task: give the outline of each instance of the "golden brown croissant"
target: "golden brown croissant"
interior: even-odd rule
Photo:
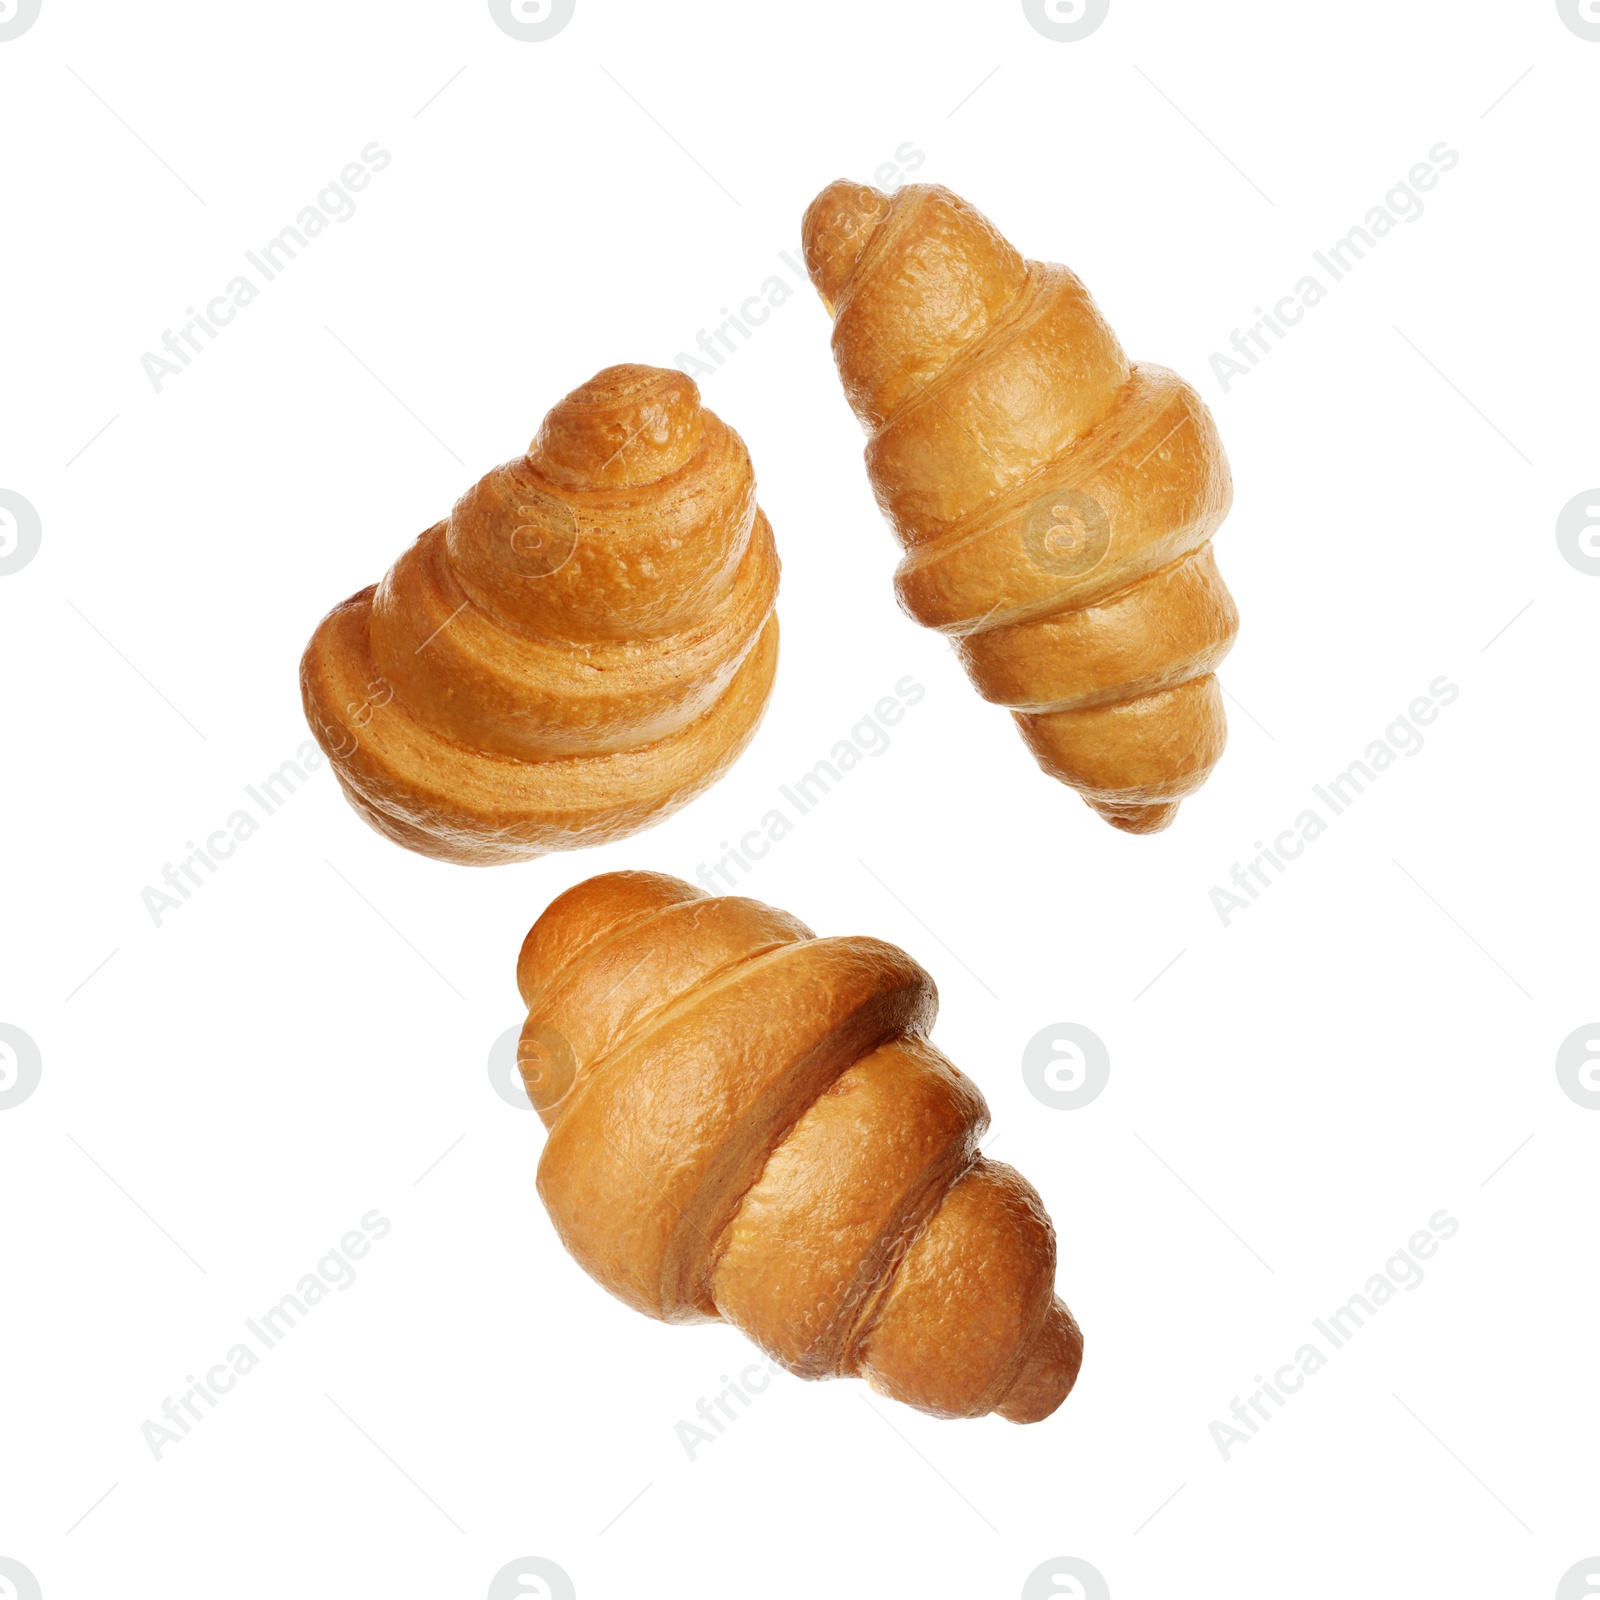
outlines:
[[[1137,834],[1162,829],[1220,758],[1227,730],[1214,669],[1232,644],[1238,617],[1209,543],[1232,502],[1229,469],[1211,414],[1195,390],[1170,370],[1129,361],[1083,285],[1065,266],[1028,261],[974,208],[941,186],[907,185],[892,195],[840,179],[815,198],[802,223],[807,269],[835,321],[832,345],[848,399],[870,437],[866,464],[879,505],[907,552],[895,582],[902,606],[919,622],[948,634],[981,695],[1010,708],[1041,768],[1076,789],[1111,824]]]
[[[998,1414],[1022,1423],[1050,1415],[1074,1385],[1083,1343],[1071,1314],[1054,1293],[1055,1235],[1035,1190],[1012,1168],[986,1160],[976,1148],[989,1117],[981,1093],[927,1041],[938,1000],[931,977],[899,948],[870,938],[818,938],[792,916],[747,898],[716,898],[665,874],[624,872],[593,877],[556,898],[529,932],[518,962],[518,984],[529,1011],[517,1052],[524,1083],[549,1132],[538,1170],[538,1189],[566,1247],[598,1282],[634,1308],[669,1323],[727,1319],[790,1371],[809,1378],[863,1375],[877,1391],[939,1416]]]
[[[716,781],[751,739],[770,694],[779,641],[774,606],[779,564],[742,439],[702,405],[695,383],[682,373],[633,365],[608,368],[552,408],[527,454],[488,473],[398,560],[382,581],[341,604],[317,627],[300,667],[305,712],[351,803],[381,833],[423,854],[466,864],[491,864],[615,840],[661,819]]]

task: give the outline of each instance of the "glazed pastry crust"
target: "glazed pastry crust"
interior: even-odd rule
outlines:
[[[1025,260],[982,214],[943,187],[910,184],[891,195],[840,179],[814,200],[802,224],[808,270],[834,320],[833,349],[847,397],[870,437],[865,459],[877,502],[906,552],[895,582],[901,606],[916,620],[949,636],[981,695],[1010,709],[1038,763],[1125,832],[1153,832],[1170,824],[1181,798],[1198,788],[1222,754],[1227,728],[1213,672],[1237,634],[1238,616],[1209,545],[1232,502],[1230,470],[1210,412],[1193,387],[1164,367],[1130,363],[1085,287],[1067,267]]]
[[[1053,1289],[1056,1236],[1036,1193],[1017,1172],[978,1153],[989,1115],[981,1093],[927,1039],[938,1001],[930,976],[900,949],[871,938],[819,938],[790,915],[745,898],[716,898],[667,875],[632,872],[590,878],[554,901],[527,936],[517,970],[528,1015],[518,1050],[523,1079],[549,1134],[539,1167],[538,1190],[566,1247],[593,1277],[629,1306],[666,1322],[730,1321],[793,1373],[809,1378],[861,1376],[880,1392],[938,1416],[1039,1420],[1057,1409],[1077,1378],[1082,1334]]]
[[[420,853],[459,863],[490,864],[619,839],[668,815],[718,779],[752,738],[769,696],[776,664],[778,559],[742,440],[701,404],[695,384],[681,373],[636,366],[609,368],[554,407],[526,455],[495,469],[465,493],[448,518],[425,531],[379,582],[336,607],[316,630],[301,665],[305,713],[353,806],[379,831]]]

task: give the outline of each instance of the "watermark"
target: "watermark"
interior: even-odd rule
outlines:
[[[1109,514],[1097,499],[1080,489],[1065,486],[1037,498],[1024,517],[1022,543],[1030,560],[1043,570],[1063,576],[1079,576],[1094,570],[1104,558],[1110,546],[1111,532]]]
[[[740,300],[737,312],[727,305],[721,306],[719,314],[723,320],[709,332],[704,326],[697,333],[696,347],[700,355],[680,350],[674,359],[678,369],[695,379],[713,376],[743,345],[735,342],[734,334],[746,343],[754,337],[754,332],[767,323],[774,311],[788,302],[797,292],[783,275],[773,274],[765,279],[757,292]],[[789,250],[779,251],[779,260],[801,285],[810,282],[804,266]]]
[[[38,1046],[29,1034],[13,1025],[0,1022],[0,1111],[13,1109],[25,1102],[38,1087],[42,1076],[42,1058]]]
[[[1556,521],[1556,540],[1562,556],[1576,570],[1586,575],[1600,575],[1600,487],[1579,493],[1563,507]],[[0,562],[0,571],[6,570]]]
[[[1303,855],[1306,845],[1322,836],[1336,816],[1342,815],[1402,756],[1416,756],[1426,745],[1421,729],[1436,721],[1440,710],[1459,698],[1460,689],[1442,674],[1429,683],[1428,693],[1417,697],[1385,728],[1383,736],[1369,743],[1363,755],[1325,783],[1312,785],[1312,791],[1329,814],[1312,805],[1301,811],[1292,824],[1277,834],[1270,847],[1258,839],[1253,845],[1258,854],[1246,864],[1234,863],[1230,875],[1231,888],[1213,885],[1208,897],[1226,929],[1237,912],[1247,910]]]
[[[545,1025],[529,1024],[522,1029],[517,1046],[517,1064],[520,1080],[525,1086],[525,1096],[551,1106],[563,1097],[576,1077],[577,1065],[575,1054],[569,1041],[557,1031]]]
[[[236,318],[239,311],[248,306],[331,225],[351,220],[358,207],[353,195],[367,188],[373,176],[389,167],[393,156],[375,140],[363,146],[358,159],[346,164],[316,195],[315,202],[302,208],[294,221],[257,249],[243,252],[253,272],[236,275],[200,311],[194,304],[185,309],[186,320],[178,330],[166,329],[161,342],[163,354],[147,351],[141,357],[142,368],[158,396],[169,379],[181,375]]]
[[[925,698],[925,688],[908,674],[895,684],[893,694],[883,697],[850,729],[850,738],[837,740],[828,757],[815,763],[810,770],[777,789],[785,807],[766,811],[758,826],[745,832],[736,845],[725,839],[720,842],[721,857],[711,864],[700,862],[696,880],[712,894],[721,894],[738,886],[732,868],[748,877],[773,846],[783,839],[867,757],[885,755],[892,743],[887,729],[901,722],[907,709]]]
[[[856,1316],[864,1301],[893,1279],[920,1232],[906,1228],[887,1247],[870,1251],[807,1308],[783,1316],[778,1326],[770,1330],[770,1338],[786,1348],[813,1349],[819,1336]],[[769,1386],[771,1378],[788,1370],[769,1354],[764,1363],[755,1361],[741,1371],[737,1380],[721,1374],[722,1390],[710,1397],[700,1396],[694,1413],[707,1428],[681,1418],[675,1425],[675,1434],[692,1464],[703,1447],[717,1441]]]
[[[1590,41],[1600,41],[1600,0],[1556,0],[1556,8],[1566,26],[1578,37]]]
[[[547,1106],[560,1099],[576,1076],[577,1064],[572,1046],[564,1036],[550,1026],[523,1024],[508,1029],[495,1040],[488,1057],[489,1078],[498,1096],[515,1109],[525,1111],[535,1108],[532,1096],[536,1092]]]
[[[41,1587],[30,1570],[19,1562],[5,1557],[0,1557],[0,1600],[41,1600]],[[0,39],[6,36],[0,32]]]
[[[568,1574],[555,1563],[542,1558],[529,1556],[516,1559],[496,1573],[489,1586],[486,1600],[576,1600],[576,1590]]]
[[[1042,1029],[1029,1040],[1022,1053],[1021,1068],[1025,1084],[1036,1099],[1052,1109],[1075,1110],[1087,1106],[1101,1094],[1109,1082],[1110,1056],[1102,1040],[1088,1028],[1069,1022],[1059,1022]]]
[[[518,1045],[522,1032],[522,1024],[511,1026],[496,1038],[488,1053],[488,1073],[490,1082],[496,1094],[515,1110],[528,1111],[533,1109],[518,1065]]]
[[[695,379],[713,376],[770,321],[772,313],[811,285],[804,263],[787,249],[778,252],[778,262],[785,272],[768,275],[755,292],[738,301],[737,308],[724,304],[718,313],[722,320],[711,329],[699,328],[694,352],[680,350],[674,359],[676,367]],[[895,148],[894,159],[880,164],[873,174],[876,185],[887,190],[924,165],[927,155],[908,139]]]
[[[165,888],[146,885],[141,891],[141,901],[158,929],[167,914],[183,907],[262,825],[250,808],[235,809],[201,844],[192,838],[185,843],[187,854],[177,865],[167,861],[160,879]],[[300,746],[295,759],[287,760],[258,784],[245,784],[244,792],[264,819],[274,814],[308,779],[309,775],[323,765],[324,757],[316,743],[309,739]]]
[[[769,1359],[765,1364],[752,1363],[742,1370],[736,1379],[722,1373],[719,1381],[725,1386],[710,1398],[701,1396],[696,1403],[695,1414],[704,1427],[688,1420],[679,1420],[675,1425],[675,1434],[691,1462],[695,1461],[700,1450],[713,1443],[753,1404],[754,1397],[766,1391],[773,1377],[784,1369]]]
[[[6,42],[17,38],[28,31],[38,19],[41,13],[42,0],[0,0],[0,42]]]
[[[489,12],[496,25],[510,37],[521,42],[542,42],[559,34],[573,20],[577,0],[489,0]]]
[[[1581,1561],[1568,1570],[1559,1581],[1554,1600],[1593,1600],[1600,1595],[1600,1555]]]
[[[1021,1593],[1021,1600],[1048,1600],[1054,1596],[1059,1600],[1109,1600],[1110,1592],[1107,1582],[1097,1569],[1087,1562],[1073,1557],[1057,1557],[1042,1563],[1025,1580]]]
[[[1230,1421],[1214,1420],[1208,1430],[1226,1464],[1239,1446],[1248,1444],[1331,1359],[1331,1355],[1346,1346],[1401,1290],[1412,1292],[1426,1280],[1422,1263],[1437,1255],[1440,1244],[1459,1233],[1460,1223],[1442,1208],[1384,1263],[1383,1270],[1370,1276],[1361,1290],[1323,1318],[1314,1318],[1311,1324],[1319,1337],[1302,1344],[1290,1359],[1278,1367],[1269,1380],[1258,1372],[1252,1380],[1257,1387],[1246,1398],[1234,1397],[1229,1410]]]
[[[0,577],[12,575],[28,566],[41,548],[42,526],[38,512],[26,498],[10,490],[0,489]]]
[[[1556,1054],[1556,1075],[1563,1092],[1578,1105],[1586,1109],[1600,1109],[1600,1021],[1578,1028],[1563,1041]]]
[[[1110,10],[1110,0],[1023,0],[1022,9],[1029,22],[1038,33],[1050,40],[1061,42],[1076,42],[1094,33],[1106,20]]]
[[[145,1420],[140,1432],[158,1464],[168,1449],[182,1442],[261,1361],[265,1353],[276,1347],[333,1291],[343,1292],[353,1285],[358,1275],[354,1263],[368,1255],[373,1243],[387,1236],[393,1225],[377,1209],[368,1211],[316,1264],[315,1270],[302,1275],[294,1290],[258,1316],[243,1321],[251,1340],[236,1342],[201,1378],[192,1373],[185,1377],[186,1388],[176,1399],[167,1395],[160,1410],[161,1421]]]
[[[1461,156],[1443,140],[1428,151],[1428,159],[1414,164],[1405,178],[1397,181],[1381,202],[1370,208],[1363,221],[1325,249],[1311,252],[1332,283],[1313,272],[1302,276],[1291,291],[1277,299],[1270,314],[1259,304],[1253,313],[1258,320],[1245,332],[1235,328],[1229,345],[1233,353],[1213,352],[1209,363],[1225,394],[1229,393],[1236,378],[1247,376],[1302,322],[1306,313],[1330,294],[1332,285],[1346,278],[1402,222],[1415,223],[1426,211],[1421,195],[1437,187],[1440,176],[1458,166]]]
[[[345,759],[353,755],[361,744],[355,729],[365,729],[375,712],[386,707],[394,698],[393,686],[379,675],[366,685],[364,696],[360,701],[346,702],[341,720],[331,725],[319,715],[314,713],[314,728],[322,737],[334,759]]]
[[[508,530],[504,522],[498,523],[492,536],[500,564],[505,568],[522,576],[539,578],[552,575],[566,565],[575,552],[579,541],[577,525],[571,509],[556,497],[526,486],[521,490],[526,499],[517,508],[518,522]]]

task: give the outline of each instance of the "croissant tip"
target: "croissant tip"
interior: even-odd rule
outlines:
[[[1144,835],[1163,831],[1173,823],[1179,809],[1179,801],[1161,803],[1116,805],[1091,802],[1092,808],[1110,825],[1126,833]]]
[[[531,1008],[557,972],[599,941],[637,917],[688,900],[707,898],[704,890],[668,874],[643,870],[619,870],[590,877],[572,886],[550,902],[525,937],[517,962],[517,986],[526,1004]]]
[[[653,388],[665,390],[674,389],[691,392],[698,398],[699,390],[692,377],[677,368],[663,368],[641,363],[618,363],[602,369],[569,393],[565,400],[570,402],[596,404],[609,404],[638,395],[642,391]]]
[[[539,474],[561,487],[583,490],[611,487],[634,487],[660,480],[683,466],[698,447],[706,419],[700,392],[692,377],[679,370],[626,362],[602,369],[551,408],[527,452]]]
[[[867,242],[890,208],[890,197],[879,189],[841,177],[828,184],[809,204],[802,221],[802,243],[807,269],[818,292],[832,314]]]

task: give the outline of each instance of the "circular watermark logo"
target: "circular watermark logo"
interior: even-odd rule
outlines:
[[[533,1110],[518,1064],[518,1046],[522,1031],[522,1024],[508,1029],[495,1040],[488,1055],[489,1079],[496,1093],[514,1109],[524,1111]]]
[[[489,11],[497,26],[513,39],[524,42],[537,42],[549,39],[560,33],[571,21],[575,13],[576,0],[489,0]]]
[[[1594,1022],[1574,1030],[1561,1044],[1556,1054],[1556,1074],[1562,1089],[1575,1103],[1587,1109],[1600,1109],[1600,1022]]]
[[[495,1575],[488,1589],[488,1600],[575,1600],[576,1590],[569,1576],[554,1562],[535,1557],[524,1557],[510,1562]]]
[[[1091,571],[1103,560],[1110,546],[1111,528],[1108,512],[1092,495],[1075,488],[1062,488],[1037,498],[1029,508],[1023,522],[1023,546],[1033,564],[1052,573],[1075,577]]]
[[[12,491],[0,489],[0,576],[7,576],[20,571],[29,564],[38,553],[41,543],[41,522],[38,512],[28,500]],[[3,24],[0,24],[0,38],[4,37]]]
[[[1556,0],[1556,8],[1566,26],[1578,37],[1591,41],[1600,41],[1600,0]]]
[[[525,491],[525,499],[516,507],[516,520],[502,525],[496,535],[499,560],[508,570],[526,577],[545,577],[559,571],[572,558],[578,543],[577,525],[570,508],[557,498],[535,491]]]
[[[38,1087],[42,1073],[42,1058],[36,1042],[23,1030],[9,1024],[0,1023],[0,1111],[12,1109],[26,1101]]]
[[[1573,568],[1587,575],[1600,575],[1600,487],[1580,493],[1563,507],[1556,521],[1556,540],[1562,555]]]
[[[1110,0],[1023,0],[1023,11],[1032,27],[1046,38],[1061,42],[1072,42],[1084,39],[1096,31],[1104,22],[1109,14]]]
[[[1022,1588],[1022,1600],[1049,1600],[1053,1596],[1059,1600],[1109,1600],[1109,1588],[1103,1576],[1089,1563],[1075,1558],[1059,1557],[1043,1563],[1029,1575]]]
[[[0,43],[19,37],[30,29],[40,16],[42,0],[0,0]]]
[[[1555,1600],[1591,1600],[1600,1595],[1600,1557],[1593,1557],[1576,1564],[1564,1574],[1558,1585]]]
[[[576,1057],[569,1041],[557,1031],[545,1025],[524,1026],[517,1045],[519,1083],[530,1087],[547,1106],[563,1096],[576,1075]],[[529,1088],[524,1088],[524,1097],[529,1099]]]
[[[0,1600],[41,1600],[41,1591],[39,1583],[30,1570],[19,1562],[0,1556]]]
[[[1054,1109],[1080,1109],[1091,1103],[1105,1088],[1109,1079],[1109,1054],[1102,1040],[1087,1027],[1062,1021],[1042,1029],[1029,1040],[1022,1053],[1021,1072],[1029,1091],[1043,1104]]]

